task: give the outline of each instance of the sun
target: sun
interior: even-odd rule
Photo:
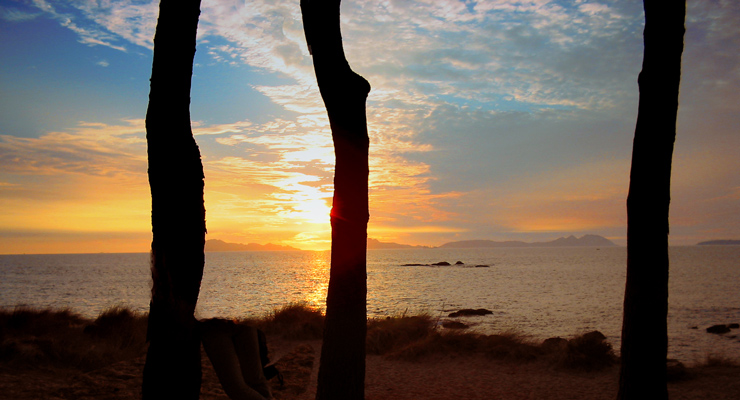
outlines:
[[[330,214],[331,208],[327,203],[325,199],[314,199],[312,200],[308,200],[302,201],[295,206],[298,218],[309,223],[330,223]]]

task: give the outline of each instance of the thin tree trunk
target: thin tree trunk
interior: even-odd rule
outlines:
[[[685,1],[670,1],[644,0],[645,16],[644,45],[644,60],[638,80],[640,95],[634,142],[627,207],[628,221],[627,270],[621,352],[619,399],[667,399],[666,373],[667,341],[668,283],[669,262],[668,247],[671,163],[675,138],[685,18]]]
[[[152,196],[152,229],[153,235],[151,261],[153,283],[148,332],[149,347],[145,364],[142,391],[144,399],[197,399],[200,393],[201,375],[200,340],[196,327],[194,313],[203,273],[205,236],[204,175],[198,147],[193,136],[190,121],[190,90],[198,20],[200,13],[200,0],[162,0],[155,36],[150,95],[146,118],[150,185]]]
[[[328,290],[325,328],[318,380],[317,399],[324,400],[335,399],[347,400],[364,399],[366,318],[366,259],[368,211],[368,154],[369,148],[365,104],[371,86],[366,80],[351,70],[343,51],[340,27],[340,0],[301,0],[301,6],[305,33],[309,50],[313,54],[314,67],[321,95],[326,107],[331,127],[336,159],[333,206],[331,213],[332,236],[330,281]]]

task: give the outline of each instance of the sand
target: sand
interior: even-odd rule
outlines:
[[[596,372],[578,372],[555,369],[543,362],[512,362],[492,360],[477,356],[458,357],[447,355],[428,358],[421,362],[398,361],[379,356],[367,356],[366,400],[403,399],[502,399],[584,399],[595,400],[616,398],[618,371],[616,367]],[[134,360],[119,362],[103,368],[85,373],[67,370],[0,370],[0,399],[139,399],[144,358],[140,357]],[[285,377],[285,386],[280,388],[275,378],[273,382],[275,399],[314,400],[321,341],[277,341],[270,341],[271,351]],[[670,399],[740,399],[740,367],[719,366],[713,367],[691,368],[690,379],[669,383]],[[229,399],[222,390],[208,359],[204,355],[201,399]]]

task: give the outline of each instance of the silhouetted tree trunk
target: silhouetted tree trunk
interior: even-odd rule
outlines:
[[[146,118],[150,185],[152,196],[152,228],[153,234],[151,261],[153,282],[148,331],[149,346],[144,370],[143,399],[197,399],[200,393],[201,375],[200,340],[195,324],[194,313],[203,273],[205,236],[204,175],[199,150],[192,133],[190,121],[190,90],[198,21],[200,13],[200,0],[162,0],[155,36],[150,95]]]
[[[340,0],[301,0],[304,29],[309,49],[313,56],[314,67],[321,95],[326,107],[331,127],[336,159],[333,206],[331,213],[332,236],[330,281],[328,290],[325,326],[318,381],[317,399],[324,400],[332,399],[351,400],[364,398],[366,320],[366,259],[368,211],[368,154],[369,148],[365,104],[371,86],[366,80],[351,70],[344,54],[340,29]]]
[[[668,283],[669,260],[668,251],[670,180],[673,148],[675,139],[685,15],[685,1],[672,1],[644,0],[645,16],[644,45],[644,60],[638,80],[640,96],[634,143],[627,208],[628,219],[627,272],[621,352],[619,399],[667,399],[666,373],[667,341]]]

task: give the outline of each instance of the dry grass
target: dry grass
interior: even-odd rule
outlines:
[[[491,359],[522,362],[545,360],[557,368],[588,371],[598,370],[614,365],[617,359],[611,346],[599,332],[589,332],[570,339],[552,339],[539,344],[523,334],[511,331],[492,335],[484,335],[472,332],[439,329],[434,318],[427,314],[414,316],[404,315],[392,318],[373,320],[368,321],[367,346],[368,354],[385,355],[392,358],[410,361],[421,361],[433,355],[460,355],[481,354]]]
[[[320,311],[301,303],[291,303],[275,310],[264,317],[259,319],[252,318],[239,320],[241,322],[251,324],[263,330],[267,335],[279,337],[291,340],[304,340],[321,339],[323,334],[324,318]]]
[[[85,371],[96,369],[114,362],[133,358],[143,355],[146,350],[146,315],[137,314],[126,308],[114,307],[102,313],[93,321],[68,310],[41,310],[24,307],[20,307],[13,310],[0,310],[0,365],[22,369],[44,367],[70,368]]]
[[[366,348],[367,353],[379,355],[390,353],[427,339],[431,335],[435,332],[435,322],[430,315],[423,314],[416,316],[407,316],[403,315],[395,318],[390,317],[385,319],[372,319],[368,321]]]
[[[146,316],[122,307],[114,307],[102,313],[94,320],[86,319],[68,310],[43,310],[24,308],[0,312],[0,365],[22,368],[45,366],[71,368],[85,371],[95,369],[119,361],[144,356],[146,349]],[[592,332],[569,339],[554,339],[538,344],[521,333],[511,332],[489,335],[440,328],[435,318],[427,314],[408,316],[404,314],[396,317],[368,320],[366,353],[407,361],[422,361],[434,355],[459,356],[478,354],[491,359],[521,362],[543,360],[558,368],[582,370],[596,370],[613,365],[617,361],[612,349],[601,334]],[[262,329],[269,337],[291,340],[316,340],[322,337],[324,318],[320,312],[303,304],[289,304],[261,318],[240,320]],[[707,360],[708,366],[729,361],[716,357]]]
[[[715,353],[711,353],[706,356],[705,360],[697,365],[697,367],[740,367],[740,361],[723,354]]]

